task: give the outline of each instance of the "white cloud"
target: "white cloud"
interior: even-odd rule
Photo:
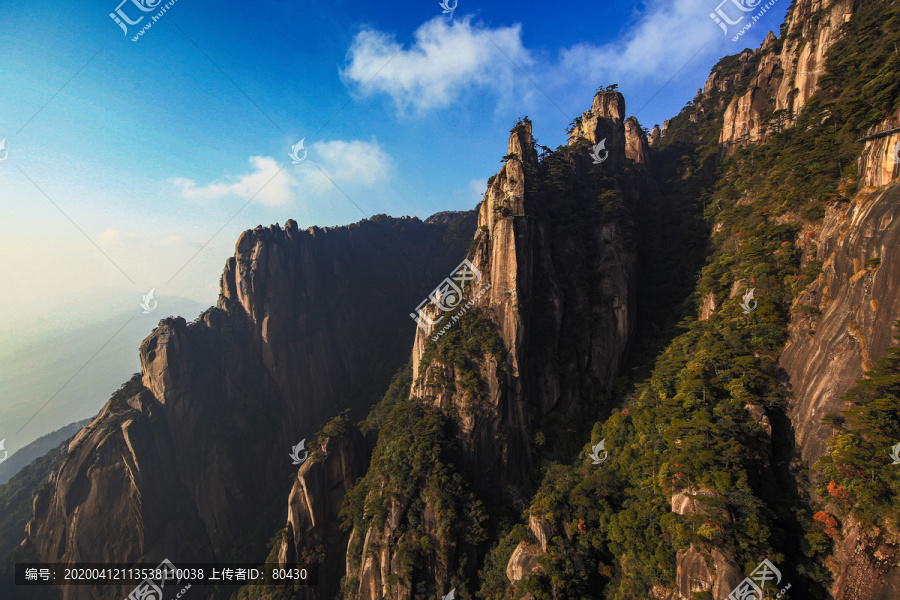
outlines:
[[[511,95],[517,82],[520,86],[522,77],[517,68],[528,69],[534,61],[522,44],[520,25],[490,29],[473,24],[470,18],[458,19],[449,24],[443,17],[436,17],[421,26],[415,33],[415,40],[410,49],[402,49],[394,36],[372,29],[366,29],[357,34],[347,53],[347,66],[340,72],[345,84],[358,90],[364,95],[380,93],[390,96],[401,112],[411,106],[419,113],[452,105],[464,92],[476,87],[488,88],[498,95]]]
[[[296,182],[289,172],[285,172],[273,157],[251,156],[249,160],[254,169],[250,173],[230,178],[231,183],[215,182],[200,187],[194,180],[183,178],[174,179],[174,183],[181,187],[182,194],[185,198],[206,200],[217,199],[232,195],[249,200],[253,198],[266,206],[276,206],[288,203],[292,197],[291,188],[295,186]]]
[[[566,106],[570,118],[580,114],[589,98],[582,98],[600,86],[616,83],[638,104],[648,101],[676,74],[680,76],[675,85],[689,77],[702,86],[709,58],[740,51],[709,17],[719,0],[649,0],[621,34],[600,44],[580,43],[559,50],[554,58],[541,57],[523,45],[521,25],[484,29],[466,17],[449,23],[438,16],[417,29],[412,47],[402,48],[394,35],[367,28],[356,35],[347,53],[347,65],[340,71],[343,82],[363,95],[384,94],[390,97],[401,112],[411,107],[419,113],[451,106],[471,90],[486,89],[505,99],[516,98],[516,107],[521,108],[546,95],[558,105]],[[775,27],[770,23],[759,27]]]
[[[576,72],[596,85],[665,77],[663,82],[682,68],[702,48],[709,54],[721,54],[724,42],[720,30],[708,16],[714,9],[717,0],[657,0],[648,4],[645,11],[624,35],[604,45],[579,44],[560,52],[559,74],[569,77]],[[731,52],[740,50],[732,47]]]
[[[249,160],[254,169],[250,173],[234,176],[226,176],[223,180],[202,185],[191,179],[183,178],[173,179],[173,183],[179,187],[183,198],[195,200],[216,200],[229,196],[252,199],[268,206],[281,206],[302,195],[338,192],[336,184],[343,189],[356,188],[371,188],[383,183],[392,176],[394,162],[374,138],[371,142],[356,140],[336,140],[315,142],[309,149],[309,159],[297,165],[280,163],[273,157],[252,156]]]
[[[335,140],[314,143],[312,147],[316,155],[316,162],[337,182],[352,182],[358,185],[370,188],[387,180],[393,170],[393,162],[390,157],[375,140],[368,142],[357,140],[347,141]]]

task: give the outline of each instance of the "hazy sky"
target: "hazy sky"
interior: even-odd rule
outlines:
[[[346,224],[377,213],[426,216],[441,210],[471,209],[480,199],[487,178],[499,169],[509,130],[519,116],[530,115],[539,142],[553,148],[565,142],[565,126],[589,107],[596,87],[618,82],[629,109],[647,128],[676,114],[703,83],[718,58],[757,45],[776,22],[760,21],[735,44],[710,18],[716,0],[662,0],[647,2],[459,2],[452,14],[443,14],[438,0],[402,1],[178,0],[135,42],[131,40],[167,3],[153,0],[86,0],[81,2],[5,0],[0,8],[0,99],[0,138],[5,140],[0,171],[0,356],[32,327],[64,328],[114,314],[140,312],[141,296],[154,287],[158,298],[178,296],[213,305],[221,269],[241,230],[294,218],[301,226]],[[288,152],[303,137],[308,159],[293,165]],[[132,21],[127,34],[108,16],[118,8]],[[780,25],[790,0],[782,0],[769,13]],[[142,13],[139,3],[157,8]],[[96,349],[84,348],[86,360]]]

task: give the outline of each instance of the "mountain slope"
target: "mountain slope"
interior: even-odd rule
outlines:
[[[60,444],[64,440],[71,438],[91,420],[87,419],[69,425],[39,438],[16,452],[9,455],[8,459],[0,464],[0,485],[6,482],[25,467],[38,458],[45,455]]]
[[[893,34],[895,5],[797,2],[790,8],[783,41],[770,36],[761,49],[721,60],[701,94],[656,138],[648,187],[658,193],[626,197],[625,211],[637,214],[640,245],[692,259],[677,243],[645,240],[660,215],[679,216],[694,232],[709,231],[709,247],[680,331],[654,360],[651,352],[668,334],[639,333],[630,363],[636,373],[621,380],[620,410],[595,424],[588,448],[603,440],[611,458],[598,467],[579,457],[571,466],[553,462],[572,455],[573,430],[563,417],[545,431],[534,427],[534,417],[556,409],[578,421],[579,364],[610,371],[592,378],[610,385],[625,359],[558,334],[571,302],[591,295],[559,284],[565,269],[542,256],[541,244],[553,247],[552,229],[564,230],[571,245],[589,253],[592,244],[560,214],[539,212],[548,204],[539,172],[557,169],[566,155],[574,177],[551,198],[588,224],[578,186],[589,186],[590,176],[578,170],[579,137],[592,144],[604,139],[614,148],[629,145],[617,127],[626,113],[615,95],[599,93],[591,110],[574,123],[569,146],[538,160],[529,150],[531,123],[514,127],[505,168],[491,181],[479,222],[481,230],[470,258],[491,286],[481,302],[430,345],[435,332],[419,333],[414,347],[411,404],[393,402],[405,421],[425,427],[399,433],[389,419],[380,433],[370,471],[345,498],[344,509],[350,529],[345,597],[426,597],[455,588],[459,596],[505,597],[585,597],[658,598],[725,597],[764,557],[779,565],[785,581],[808,596],[891,598],[893,574],[880,558],[884,585],[861,579],[867,563],[848,556],[889,557],[897,541],[889,536],[873,543],[848,521],[846,547],[832,560],[811,478],[800,465],[821,455],[823,425],[816,416],[822,385],[839,397],[890,342],[899,307],[894,302],[895,261],[884,258],[895,249],[897,205],[892,187],[856,196],[855,173],[888,172],[872,162],[886,157],[860,137],[892,116],[899,95],[890,85],[863,109],[873,84],[896,76],[897,59],[871,31],[872,23]],[[582,254],[574,261],[591,290],[604,290],[603,278],[590,280],[590,266],[609,263],[618,277],[638,272],[642,291],[676,288],[681,275],[615,259],[617,252],[597,262]],[[532,465],[545,457],[542,484],[530,502],[525,522],[513,527],[508,518],[534,484]],[[438,448],[429,468],[388,458],[400,448]],[[811,359],[851,340],[853,352],[840,352],[840,371]],[[433,491],[438,480],[449,481],[461,496],[451,497]],[[621,153],[604,165],[612,169],[630,164]],[[808,455],[807,432],[815,432],[819,449]],[[828,298],[810,303],[809,295],[827,287]],[[611,408],[601,396],[593,396],[595,411]],[[568,371],[557,362],[567,353],[574,359]],[[808,322],[821,309],[823,330]],[[656,363],[648,378],[642,356]],[[442,519],[439,507],[457,507]],[[750,133],[736,141],[736,128]],[[540,344],[527,343],[539,331]],[[475,576],[472,562],[485,567]],[[752,110],[737,110],[745,100]]]
[[[720,600],[766,559],[779,573],[765,591],[814,598],[885,600],[898,596],[897,476],[882,447],[900,428],[896,409],[896,358],[878,362],[893,342],[897,318],[899,189],[884,130],[900,108],[900,3],[794,1],[780,40],[771,35],[760,48],[720,60],[699,96],[648,140],[613,85],[595,94],[591,108],[573,122],[567,145],[539,153],[528,118],[512,127],[502,169],[490,181],[477,217],[442,218],[428,223],[380,218],[345,228],[299,232],[294,224],[245,232],[223,274],[219,304],[192,324],[169,318],[141,345],[142,375],[128,383],[76,439],[50,487],[38,495],[25,549],[50,559],[152,560],[176,547],[182,560],[241,558],[319,563],[321,587],[303,590],[241,589],[234,598],[433,598],[450,592],[461,598],[635,598]],[[286,450],[305,437],[311,454],[289,485]],[[440,256],[425,269],[415,263],[432,252]],[[125,525],[110,533],[110,519]]]
[[[175,297],[160,297],[157,311],[143,315],[138,305],[141,296],[132,294],[129,302],[114,303],[107,313],[96,317],[91,323],[75,327],[59,324],[50,331],[40,331],[48,327],[36,326],[30,335],[10,336],[18,340],[30,340],[6,353],[6,339],[0,361],[0,395],[4,400],[0,421],[4,425],[0,439],[7,438],[6,449],[13,450],[20,448],[39,436],[96,414],[103,405],[103,401],[141,365],[135,349],[165,315],[198,315],[205,307],[191,300]],[[51,401],[19,434],[15,433],[52,397]],[[63,319],[57,313],[47,319]]]
[[[422,282],[450,270],[470,237],[474,222],[471,213],[437,215],[433,221],[379,217],[346,227],[300,231],[294,223],[244,232],[223,274],[219,304],[191,324],[180,318],[167,318],[141,345],[142,372],[115,394],[97,418],[76,436],[51,488],[37,495],[33,520],[28,529],[28,549],[45,561],[85,560],[110,562],[155,561],[168,557],[174,562],[254,558],[267,541],[264,532],[275,526],[290,482],[290,448],[345,407],[363,414],[405,359],[414,326],[407,315],[427,291]],[[88,591],[73,586],[64,590],[64,598],[80,598]],[[109,588],[109,598],[128,592]],[[114,518],[115,528],[105,526]]]
[[[624,99],[615,90],[599,93],[572,143],[538,159],[530,121],[522,120],[511,131],[505,165],[491,181],[479,215],[479,227],[467,257],[472,262],[468,277],[458,278],[463,294],[425,308],[426,330],[417,330],[407,394],[394,388],[362,427],[379,430],[372,461],[363,477],[336,479],[345,487],[356,483],[344,497],[343,515],[350,537],[327,551],[347,553],[344,594],[357,598],[431,596],[455,589],[458,596],[470,598],[487,542],[515,518],[536,485],[540,466],[571,453],[589,433],[584,426],[608,408],[615,378],[627,352],[634,328],[637,243],[634,211],[646,202],[646,167],[626,157],[627,148],[648,148],[642,130],[626,127]],[[320,526],[306,508],[288,523],[294,538],[283,542],[281,556],[313,556],[315,545],[334,525]],[[593,164],[589,146],[607,135],[622,142],[609,147],[608,163]],[[303,465],[300,477],[315,466]]]
[[[56,432],[40,438],[18,452],[28,454],[41,449],[41,455],[18,470],[7,482],[0,486],[0,504],[3,508],[2,517],[0,521],[0,566],[6,566],[9,553],[17,547],[25,536],[24,532],[26,524],[32,515],[32,501],[38,489],[49,482],[54,471],[59,467],[67,453],[69,443],[74,436],[87,422],[73,424]],[[51,440],[56,441],[49,451],[43,449]]]
[[[668,123],[653,164],[681,163],[679,175],[668,182],[677,189],[693,185],[712,231],[707,266],[697,275],[696,306],[686,312],[685,333],[673,340],[618,415],[597,424],[591,443],[604,439],[618,450],[598,469],[578,459],[573,466],[550,470],[529,511],[528,526],[501,540],[485,581],[502,581],[497,572],[505,566],[510,587],[483,588],[486,597],[531,594],[536,597],[587,594],[603,585],[609,597],[724,598],[764,557],[774,561],[803,597],[890,598],[897,594],[890,560],[898,541],[893,532],[868,532],[847,520],[838,555],[828,559],[831,544],[824,531],[810,473],[799,468],[802,458],[813,461],[822,453],[829,425],[818,422],[867,366],[886,350],[899,309],[895,301],[896,261],[884,257],[896,253],[897,204],[893,186],[855,196],[855,173],[887,172],[857,139],[894,113],[899,101],[895,82],[899,65],[892,44],[872,34],[873,25],[895,39],[897,5],[865,5],[831,38],[819,88],[797,92],[809,100],[783,126],[735,153],[721,134],[736,101],[753,93],[758,114],[778,110],[778,98],[759,89],[761,74],[772,67],[765,55],[775,46],[771,37],[760,50],[720,60],[703,92],[679,116]],[[833,27],[822,15],[843,11],[841,2],[822,6],[796,1],[784,27],[788,31]],[[752,289],[757,294],[751,310],[738,310],[739,299]],[[705,168],[712,153],[724,161],[715,173]],[[877,86],[883,89],[875,103],[868,99]],[[749,115],[745,124],[758,124],[758,116]],[[795,64],[799,49],[786,60]]]

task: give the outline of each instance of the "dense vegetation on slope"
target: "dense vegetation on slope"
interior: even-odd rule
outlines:
[[[829,505],[815,516],[829,536],[836,538],[838,521],[829,511],[834,512],[841,518],[851,515],[870,531],[877,527],[887,529],[894,537],[900,537],[897,524],[900,519],[900,470],[889,452],[900,453],[900,388],[900,348],[892,347],[872,371],[843,397],[852,406],[840,416],[832,415],[828,420],[839,430],[830,442],[831,452],[816,465],[819,476],[819,494],[830,501]],[[900,328],[900,320],[895,325]]]
[[[786,397],[778,377],[776,361],[785,340],[792,300],[818,273],[819,264],[804,261],[795,241],[800,231],[822,218],[826,202],[846,199],[854,189],[855,161],[860,151],[859,134],[897,109],[900,62],[892,46],[898,24],[896,4],[885,14],[883,6],[865,8],[848,23],[846,35],[830,52],[823,88],[808,104],[795,126],[778,133],[767,145],[744,149],[715,169],[714,160],[722,113],[715,111],[719,91],[686,108],[672,123],[655,159],[666,188],[681,194],[681,216],[689,215],[692,201],[715,232],[707,261],[696,285],[695,300],[713,296],[720,308],[706,321],[697,319],[693,305],[681,325],[682,331],[658,357],[651,377],[637,383],[622,411],[597,424],[591,443],[604,439],[611,458],[598,467],[581,458],[574,465],[549,467],[530,514],[549,518],[562,526],[547,555],[540,560],[543,574],[527,577],[515,588],[515,597],[590,597],[605,582],[608,598],[645,597],[654,585],[674,585],[674,550],[728,551],[748,573],[763,557],[781,565],[799,588],[821,596],[829,577],[821,561],[829,546],[810,509],[786,491],[785,416]],[[844,461],[862,460],[896,430],[896,422],[884,416],[892,371],[883,365],[879,383],[865,393],[879,395],[881,402],[861,403],[851,422],[878,420],[883,428],[864,445],[854,427],[835,442],[838,448],[852,447],[859,454],[841,456]],[[502,567],[518,541],[535,541],[523,525],[498,544],[483,574],[483,597],[502,597]],[[875,514],[894,509],[886,480],[865,487],[845,469],[841,480],[867,500]],[[671,496],[680,492],[701,501],[707,507],[698,514],[671,513]],[[753,313],[743,314],[736,296],[753,287],[759,304]],[[717,66],[724,74],[737,65],[731,56]],[[855,505],[859,518],[876,519]],[[746,78],[730,91],[744,92]]]
[[[400,528],[394,530],[395,540],[392,548],[396,553],[392,568],[406,575],[409,581],[420,584],[413,592],[417,596],[426,596],[437,592],[426,588],[430,567],[450,574],[451,584],[463,594],[468,578],[465,556],[484,539],[485,512],[456,466],[454,458],[458,453],[457,442],[453,435],[449,419],[438,410],[410,398],[396,404],[384,418],[384,431],[392,434],[379,436],[369,472],[346,496],[342,513],[353,533],[347,559],[358,568],[367,531],[382,532],[388,519],[402,515]],[[347,582],[348,590],[356,589],[356,582]],[[460,555],[462,560],[454,561]]]
[[[447,381],[441,371],[437,370],[430,371],[427,384],[435,389],[452,390],[459,382],[466,395],[464,403],[454,407],[458,412],[463,411],[473,412],[484,406],[484,383],[480,378],[478,364],[487,354],[497,361],[503,371],[507,372],[505,359],[506,351],[500,338],[491,322],[473,312],[467,312],[461,316],[454,326],[445,332],[438,343],[429,340],[421,361],[424,365],[434,361],[440,364],[450,366],[463,373],[461,382]],[[426,373],[422,372],[419,377],[423,381]]]
[[[365,431],[378,430],[378,441],[369,472],[346,497],[343,510],[347,528],[354,532],[348,554],[351,570],[359,566],[366,532],[381,532],[390,514],[393,534],[400,539],[390,544],[397,557],[392,562],[413,585],[412,597],[425,598],[448,591],[431,589],[431,582],[447,573],[458,598],[473,598],[477,571],[488,548],[484,541],[504,536],[527,505],[527,499],[508,494],[493,503],[478,499],[467,483],[470,475],[458,461],[458,420],[483,411],[484,385],[480,372],[488,358],[495,361],[502,376],[508,375],[503,345],[492,322],[473,308],[437,341],[427,341],[421,364],[443,365],[456,375],[454,381],[444,381],[440,368],[421,373],[433,390],[454,389],[462,392],[451,407],[438,410],[419,398],[403,398],[403,377],[398,377],[388,394],[360,427]],[[586,290],[592,296],[586,306],[604,306],[612,300],[603,296],[597,258],[585,250],[595,245],[591,239],[603,224],[614,224],[624,237],[626,251],[631,251],[637,242],[636,227],[627,199],[648,179],[643,167],[630,166],[615,174],[590,166],[587,150],[565,146],[545,155],[538,165],[524,164],[529,216],[549,229],[547,237],[565,245],[571,269],[553,273],[565,299],[575,297],[577,291]],[[533,434],[534,447],[548,457],[576,452],[590,428],[590,421],[569,421],[539,423]],[[528,358],[539,364],[565,365],[577,357],[553,354],[538,336],[547,329],[540,324],[554,308],[543,277],[536,273],[534,294],[529,298],[537,338],[530,342],[538,356]],[[563,334],[573,336],[596,316],[566,307]],[[594,417],[598,406],[608,406],[603,390],[587,388],[579,408]],[[348,594],[359,587],[353,576],[346,583]],[[539,430],[542,426],[558,438],[551,443]],[[562,345],[561,351],[573,353],[575,349]],[[536,484],[542,473],[534,472]],[[507,484],[497,480],[497,489]]]
[[[482,507],[457,464],[454,418],[406,396],[411,377],[409,365],[362,425],[363,431],[380,433],[370,472],[346,498],[343,510],[346,526],[356,532],[349,555],[354,565],[361,557],[360,531],[379,530],[396,500],[408,507],[401,526],[401,558],[418,599],[447,591],[426,588],[428,564],[447,570],[460,598],[509,598],[508,561],[519,542],[537,542],[526,524],[530,518],[551,524],[555,532],[537,572],[526,576],[513,589],[512,597],[559,598],[646,598],[655,586],[674,587],[676,554],[692,549],[708,558],[717,550],[734,558],[746,573],[765,557],[777,565],[804,597],[822,597],[831,577],[823,565],[834,524],[793,492],[786,393],[776,369],[795,297],[816,277],[821,265],[806,258],[798,238],[819,223],[829,202],[845,202],[855,190],[856,161],[862,146],[857,140],[866,128],[891,115],[900,104],[900,60],[892,43],[900,33],[897,4],[864,6],[845,26],[845,36],[832,47],[820,88],[790,127],[783,127],[786,114],[766,113],[774,137],[766,144],[744,149],[718,164],[721,106],[747,90],[759,56],[743,67],[736,56],[723,58],[715,68],[723,76],[745,73],[727,92],[714,89],[682,110],[654,151],[651,178],[641,166],[630,165],[614,176],[602,168],[580,169],[577,162],[586,149],[577,143],[543,155],[538,167],[526,166],[526,195],[555,236],[582,240],[596,223],[614,221],[627,232],[641,259],[640,317],[630,360],[610,399],[601,389],[580,400],[599,419],[590,432],[590,447],[605,438],[609,460],[593,466],[578,449],[591,424],[538,423],[534,433],[538,490],[518,524],[519,505]],[[900,441],[897,400],[900,357],[895,351],[847,397],[855,403],[829,457],[822,462],[822,493],[834,499],[841,517],[849,513],[866,524],[896,519],[897,481],[863,469],[892,440]],[[469,374],[463,380],[474,406],[480,396],[479,359],[503,353],[489,324],[474,311],[437,343],[429,342],[425,357]],[[480,572],[473,582],[472,564],[451,562],[457,544],[478,549]],[[536,332],[550,307],[538,280],[533,299]],[[672,511],[672,498],[695,499],[702,508],[680,515]],[[436,529],[422,522],[426,506],[441,506]],[[753,288],[758,303],[749,314],[739,305],[742,295]],[[652,205],[629,205],[628,189],[655,199]],[[547,434],[564,438],[553,453],[542,453]],[[698,318],[699,304],[714,301],[717,308],[706,320]],[[558,463],[560,450],[573,459]],[[574,277],[592,277],[587,269]]]

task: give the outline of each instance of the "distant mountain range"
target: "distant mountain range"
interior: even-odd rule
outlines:
[[[794,0],[779,36],[719,61],[694,99],[660,128],[643,129],[613,84],[600,89],[569,129],[569,141],[554,150],[538,145],[527,116],[512,125],[500,167],[475,211],[417,219],[376,216],[348,226],[300,229],[294,220],[242,232],[223,270],[217,304],[194,321],[167,317],[139,344],[140,373],[121,355],[97,356],[98,364],[121,367],[123,386],[83,400],[103,410],[71,440],[39,458],[0,488],[8,515],[0,530],[7,561],[142,563],[238,562],[317,566],[318,585],[213,589],[194,586],[190,598],[256,600],[466,600],[811,598],[883,600],[900,599],[900,472],[889,454],[900,433],[900,180],[894,152],[900,145],[900,2]],[[50,352],[56,372],[74,359],[60,348],[100,343],[109,332],[92,331],[33,349],[13,366],[41,374],[40,352]],[[54,595],[63,600],[122,600],[131,586],[118,582],[103,587],[63,586]],[[61,397],[46,417],[73,405]]]
[[[7,460],[0,464],[0,484],[5,483],[22,469],[36,459],[44,455],[57,446],[63,441],[72,437],[81,429],[93,419],[89,418],[71,424],[41,437],[15,452],[10,454]]]
[[[160,319],[170,315],[181,315],[192,319],[207,307],[191,300],[177,297],[158,298],[157,310],[145,316],[136,304],[133,313],[121,313],[98,320],[92,324],[69,329],[59,326],[36,336],[28,343],[0,356],[0,439],[6,439],[6,449],[12,454],[40,436],[96,414],[110,394],[140,368],[137,350],[141,341],[150,334]],[[20,436],[16,432],[37,412],[36,417],[24,428]]]

